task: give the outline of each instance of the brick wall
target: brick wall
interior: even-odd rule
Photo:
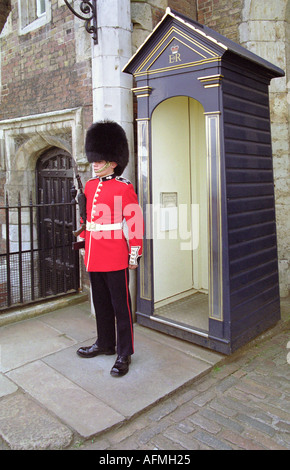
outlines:
[[[12,0],[12,26],[8,34],[1,39],[1,83],[0,120],[81,106],[91,115],[92,99],[91,64],[91,59],[81,59],[76,57],[76,43],[74,23],[74,17],[65,5],[61,7],[58,6],[58,0],[52,0],[52,21],[42,27],[23,35],[18,34],[19,27],[18,0]]]
[[[188,17],[194,20],[196,19],[196,8],[197,10],[196,0],[168,0],[168,6],[173,9],[177,11],[179,13],[183,14]]]
[[[157,6],[156,2],[152,2],[151,8],[152,14],[152,19],[153,27],[155,27],[157,23],[161,20],[165,12],[165,9],[167,6],[178,12],[187,16],[192,19],[196,19],[196,0],[167,0],[167,2],[160,2],[160,6]],[[151,4],[150,0],[147,3]]]
[[[197,17],[198,22],[207,26],[230,39],[236,42],[239,42],[239,32],[238,28],[242,18],[242,12],[244,0],[198,0]]]

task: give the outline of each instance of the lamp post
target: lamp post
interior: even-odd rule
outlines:
[[[69,0],[63,0],[72,13],[77,17],[85,22],[85,28],[88,33],[91,34],[95,44],[98,44],[97,23],[97,0],[86,0],[80,1],[79,9],[82,14],[90,16],[85,16],[75,11],[75,9],[69,4]]]

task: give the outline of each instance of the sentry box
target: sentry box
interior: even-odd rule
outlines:
[[[282,70],[210,29],[168,8],[164,17],[122,71],[133,75],[135,82],[133,92],[137,98],[138,162],[138,192],[145,219],[144,252],[138,276],[137,311],[137,323],[228,355],[276,323],[280,318],[280,310],[270,118],[268,87],[272,78],[285,76]]]

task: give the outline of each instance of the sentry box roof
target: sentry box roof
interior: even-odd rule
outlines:
[[[169,8],[167,8],[164,16],[144,42],[138,49],[123,69],[124,72],[132,73],[136,76],[148,74],[165,72],[168,67],[163,64],[162,55],[167,55],[173,47],[172,53],[178,54],[177,50],[182,51],[183,59],[183,64],[176,62],[176,71],[179,68],[189,67],[212,63],[221,59],[230,60],[233,56],[244,61],[247,61],[253,65],[263,68],[269,78],[280,77],[285,75],[283,70],[234,42],[211,29]],[[153,48],[151,55],[148,57],[148,46],[152,47],[156,40],[156,49]],[[170,25],[166,37],[163,30]],[[159,44],[160,33],[163,41]],[[185,56],[188,60],[187,64],[184,58]]]

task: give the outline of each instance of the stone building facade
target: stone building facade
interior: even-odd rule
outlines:
[[[35,190],[35,169],[37,160],[48,149],[56,147],[67,151],[78,164],[85,180],[90,174],[84,152],[84,132],[93,120],[111,118],[121,123],[127,132],[132,156],[134,152],[134,105],[131,89],[133,85],[130,77],[122,73],[122,68],[160,20],[168,6],[204,24],[254,52],[285,70],[286,77],[272,81],[270,96],[276,196],[276,206],[281,296],[289,294],[289,162],[290,50],[290,0],[284,0],[197,0],[98,0],[98,44],[94,45],[81,20],[72,15],[63,0],[0,0],[0,105],[0,205],[6,190],[13,199],[19,190],[26,198],[30,189]],[[125,175],[135,182],[135,161],[131,158],[131,163]],[[76,9],[79,1],[71,0]],[[28,15],[28,4],[34,6]]]

